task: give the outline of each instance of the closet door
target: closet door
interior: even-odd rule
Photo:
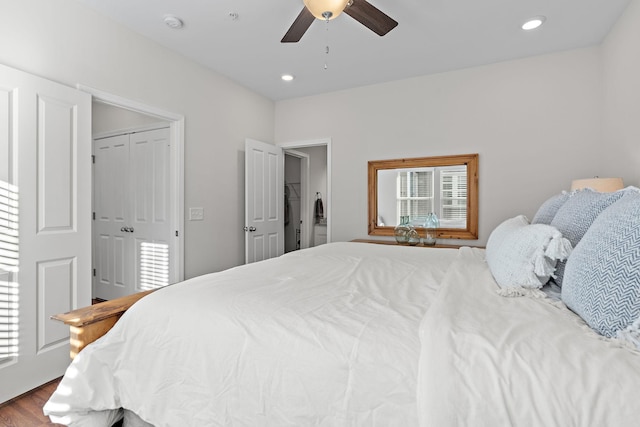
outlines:
[[[121,135],[97,140],[94,143],[94,219],[93,230],[94,264],[93,297],[108,300],[134,293],[130,278],[132,267],[129,261],[132,257],[129,241],[128,222],[130,214],[129,209],[129,135]]]
[[[130,167],[131,213],[129,223],[133,231],[129,233],[135,260],[132,278],[135,292],[161,287],[167,285],[171,276],[169,259],[171,236],[170,181],[170,151],[169,128],[136,133],[130,135]]]
[[[95,212],[94,231],[94,297],[109,300],[137,292],[167,285],[171,276],[169,257],[171,240],[170,178],[169,174],[170,158],[169,128],[155,130],[116,136],[96,140],[94,144],[94,208]]]

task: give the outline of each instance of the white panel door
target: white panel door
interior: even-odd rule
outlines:
[[[133,288],[130,284],[131,268],[132,262],[126,262],[134,256],[128,244],[129,238],[127,219],[129,215],[129,135],[120,135],[94,141],[94,222],[93,226],[94,262],[93,297],[108,300],[133,293]]]
[[[131,229],[129,233],[134,257],[132,277],[135,292],[161,287],[169,284],[169,278],[173,276],[170,267],[173,263],[169,262],[170,245],[172,240],[170,193],[170,145],[169,128],[160,129],[132,134],[130,138],[130,180],[131,210],[129,223]]]
[[[253,140],[247,139],[245,143],[245,262],[249,263],[279,256],[284,253],[284,154],[281,148],[273,145]]]
[[[170,140],[168,128],[98,139],[94,143],[94,210],[95,214],[94,229],[94,297],[109,300],[137,292],[167,285],[172,274],[169,256],[172,239],[170,191]]]
[[[61,375],[69,364],[68,327],[51,320],[50,316],[90,304],[91,198],[91,101],[90,96],[77,90],[0,65],[0,385],[0,403]]]

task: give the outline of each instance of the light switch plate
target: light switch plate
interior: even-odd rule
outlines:
[[[202,221],[204,218],[204,209],[200,207],[193,207],[189,209],[189,220],[192,221]]]

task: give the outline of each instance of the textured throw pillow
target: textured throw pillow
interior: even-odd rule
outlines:
[[[485,253],[487,263],[497,283],[503,288],[541,288],[549,279],[553,273],[558,259],[566,259],[571,250],[569,241],[563,238],[560,232],[553,227],[545,224],[530,224],[525,216],[521,215],[504,221],[492,232],[488,240]]]
[[[533,224],[550,224],[555,216],[557,212],[564,204],[568,200],[572,193],[564,191],[563,192],[555,195],[550,198],[543,203],[538,210],[534,216],[531,222]]]
[[[620,198],[624,194],[623,190],[611,193],[601,193],[588,189],[584,189],[573,193],[571,197],[560,207],[550,225],[556,227],[562,234],[566,238],[571,242],[572,248],[576,246],[599,214],[605,209]],[[555,282],[560,286],[562,286],[565,265],[564,261],[558,263],[555,274]]]
[[[634,189],[626,191],[623,197],[601,213],[576,247],[566,265],[565,276],[562,288],[562,299],[568,307],[584,319],[587,324],[601,334],[610,337],[635,331],[636,341],[640,336],[638,329],[638,320],[640,316],[640,192]]]

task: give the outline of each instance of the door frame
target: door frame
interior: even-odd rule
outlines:
[[[77,89],[90,94],[94,100],[109,105],[156,118],[161,121],[168,122],[170,131],[171,151],[170,174],[172,178],[170,191],[173,202],[172,211],[172,227],[175,231],[171,252],[173,265],[174,277],[170,278],[171,283],[184,280],[184,159],[184,116],[136,101],[112,94],[90,87],[78,84]]]
[[[305,148],[319,146],[326,146],[327,166],[327,192],[323,205],[327,222],[327,243],[332,242],[332,223],[333,217],[331,213],[332,202],[331,201],[332,196],[331,183],[331,144],[332,142],[330,137],[317,139],[294,141],[277,143],[275,144],[285,150],[294,150],[297,148]],[[307,191],[307,199],[306,203],[310,204],[310,196]],[[309,227],[309,234],[311,231],[312,227]]]

